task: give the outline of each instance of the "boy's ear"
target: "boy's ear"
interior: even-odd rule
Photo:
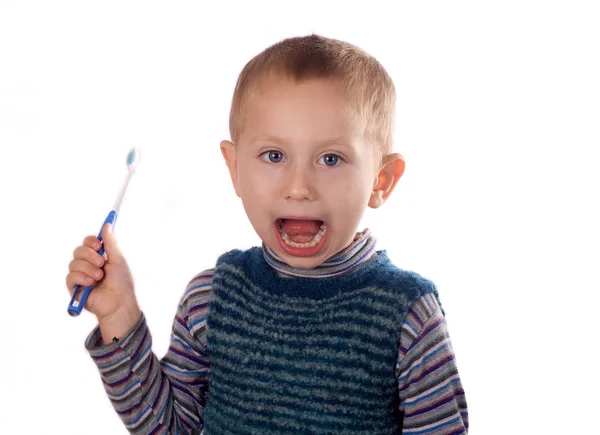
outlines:
[[[240,194],[238,190],[238,178],[237,161],[237,157],[235,145],[231,142],[227,140],[222,140],[220,146],[221,152],[224,158],[229,171],[232,182],[237,196],[240,197]]]
[[[405,169],[405,161],[402,155],[398,153],[394,153],[389,155],[388,155],[383,159],[381,168],[375,179],[374,186],[368,204],[370,208],[378,208],[385,203],[391,194],[400,178],[403,174]]]

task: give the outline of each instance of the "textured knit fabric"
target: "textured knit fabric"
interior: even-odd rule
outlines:
[[[292,280],[282,278],[265,262],[262,248],[228,253],[219,259],[212,284],[212,297],[207,319],[208,356],[211,362],[210,388],[205,413],[206,435],[233,433],[241,435],[311,434],[397,434],[399,430],[397,383],[395,375],[399,329],[410,306],[417,298],[435,291],[433,284],[416,275],[395,268],[383,251],[352,272],[333,278],[312,279],[300,278]]]
[[[171,346],[161,361],[151,352],[152,340],[143,315],[129,333],[117,343],[103,345],[99,329],[95,328],[86,341],[86,346],[97,365],[108,396],[131,434],[186,434],[199,433],[204,424],[211,364],[207,351],[207,317],[215,271],[208,270],[196,276],[189,284],[178,307],[173,327]],[[443,314],[435,296],[431,294],[417,299],[412,303],[402,324],[397,325],[399,336],[396,365],[398,419],[402,415],[403,434],[449,435],[466,433],[468,426],[467,408]],[[352,266],[356,268],[362,267],[364,261]],[[352,255],[346,262],[354,262]]]

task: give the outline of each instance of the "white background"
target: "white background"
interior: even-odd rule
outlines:
[[[600,285],[599,223],[600,17],[597,1],[509,1],[321,2],[232,2],[0,1],[0,433],[126,434],[109,402],[83,340],[96,324],[89,312],[72,319],[66,312],[69,298],[64,282],[72,252],[86,234],[96,234],[126,174],[125,158],[131,146],[140,146],[143,158],[127,193],[115,231],[135,275],[138,296],[154,337],[154,351],[161,357],[167,350],[173,315],[186,283],[194,274],[213,265],[216,257],[227,249],[248,247],[258,242],[231,187],[217,144],[227,136],[229,102],[238,72],[253,55],[282,38],[315,32],[351,41],[377,57],[391,73],[398,90],[397,150],[405,155],[408,167],[391,200],[381,209],[366,214],[365,221],[397,264],[432,279],[439,286],[468,402],[473,434],[598,434],[598,308]]]

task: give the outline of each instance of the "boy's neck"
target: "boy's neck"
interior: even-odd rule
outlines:
[[[263,242],[263,251],[266,262],[281,274],[293,277],[320,278],[330,277],[346,273],[360,265],[376,254],[376,240],[368,228],[356,234],[353,242],[344,249],[315,268],[305,269],[297,268],[290,266],[284,262],[267,246]]]

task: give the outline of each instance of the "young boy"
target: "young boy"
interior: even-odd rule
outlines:
[[[392,152],[395,88],[384,68],[363,50],[344,42],[313,35],[287,39],[263,51],[245,66],[236,85],[230,115],[231,141],[222,141],[221,149],[235,188],[250,221],[262,241],[261,247],[224,253],[214,267],[195,276],[187,287],[176,312],[169,351],[160,361],[152,351],[152,338],[135,296],[130,270],[108,226],[102,229],[106,258],[99,256],[100,241],[91,235],[75,250],[66,281],[71,295],[75,286],[95,284],[85,308],[97,316],[99,325],[85,341],[114,407],[131,434],[430,434],[443,435],[468,433],[467,408],[443,314],[434,284],[416,274],[394,267],[384,251],[375,250],[376,240],[369,230],[356,232],[366,207],[378,208],[388,199],[405,168],[402,156]]]

